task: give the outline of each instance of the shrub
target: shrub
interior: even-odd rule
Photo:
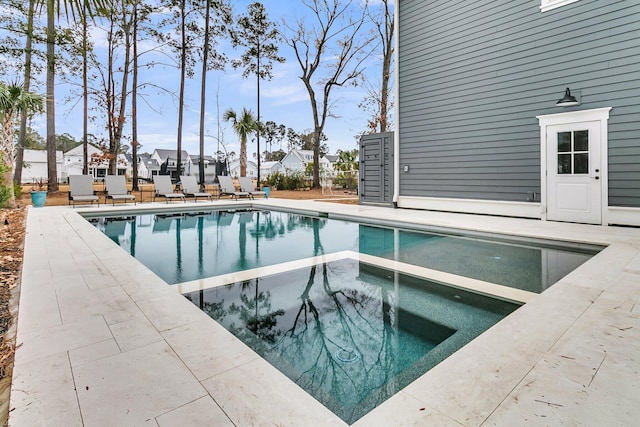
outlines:
[[[348,173],[339,173],[334,180],[334,184],[346,189],[352,190],[356,189],[358,185],[357,178],[354,174]]]
[[[282,172],[277,172],[270,174],[266,181],[268,185],[274,189],[279,190],[296,190],[305,187],[305,183],[304,174],[300,172],[289,171],[285,174],[281,173]]]

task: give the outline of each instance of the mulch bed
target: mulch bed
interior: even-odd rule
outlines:
[[[0,327],[0,380],[7,375],[7,367],[12,361],[14,350],[14,344],[7,341],[6,333],[13,321],[10,308],[11,291],[19,283],[23,256],[23,246],[25,230],[25,209],[22,207],[18,209],[1,209],[0,214]]]
[[[6,425],[9,411],[9,398],[11,382],[11,373],[15,348],[15,328],[11,328],[17,314],[17,296],[16,288],[19,284],[23,257],[23,247],[25,232],[25,209],[24,204],[19,209],[0,209],[0,216],[0,425]],[[12,307],[12,303],[16,306]]]

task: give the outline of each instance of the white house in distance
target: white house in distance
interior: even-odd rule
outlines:
[[[284,173],[284,169],[280,161],[268,161],[266,162],[261,162],[260,169],[260,174],[261,178],[266,178],[272,174],[278,172]]]
[[[171,175],[173,179],[177,181],[179,179],[176,175],[177,169],[177,150],[165,149],[155,149],[151,156],[151,158],[156,160],[160,166],[160,174],[166,174]],[[181,173],[191,170],[193,166],[189,157],[189,155],[185,150],[181,150]]]
[[[282,165],[286,171],[298,171],[304,173],[308,164],[313,162],[313,150],[290,150],[285,157],[281,160]],[[321,174],[327,176],[334,176],[334,171],[332,163],[324,156],[319,158],[320,165],[319,165]]]
[[[229,162],[228,168],[229,172],[229,176],[235,178],[240,177],[240,163],[238,159]],[[246,172],[245,176],[253,178],[257,178],[257,164],[251,160],[247,160]]]
[[[47,150],[42,150],[24,149],[23,154],[23,163],[21,184],[31,183],[35,180],[42,179],[46,181],[48,179],[47,160]],[[56,151],[56,163],[57,177],[58,181],[61,181],[63,172],[63,155],[62,151]]]
[[[83,175],[83,170],[84,152],[83,145],[80,145],[64,153],[64,169],[62,177],[64,181],[71,175]],[[109,161],[100,159],[103,154],[102,150],[90,144],[87,145],[88,159],[88,174],[94,177],[94,179],[103,179],[108,173]],[[125,175],[128,168],[129,162],[124,154],[119,154],[117,158],[117,175]]]
[[[160,165],[157,160],[153,158],[148,154],[140,154],[138,157],[138,175],[139,179],[152,180],[154,176],[159,174],[160,170]]]
[[[216,175],[216,159],[211,156],[206,155],[201,158],[204,164],[204,183],[213,183],[215,179]],[[183,170],[183,174],[195,176],[197,181],[200,182],[200,155],[189,155],[190,161],[187,165],[188,169],[184,171]]]

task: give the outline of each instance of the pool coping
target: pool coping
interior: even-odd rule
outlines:
[[[11,397],[10,426],[39,424],[44,420],[66,425],[144,424],[155,425],[244,425],[267,424],[298,425],[345,425],[338,418],[259,357],[82,218],[78,212],[114,213],[167,208],[162,202],[143,206],[87,208],[53,207],[29,209],[21,288],[16,357]],[[342,218],[384,219],[393,222],[407,222],[440,229],[454,229],[608,247],[600,253],[368,414],[353,425],[398,425],[432,423],[436,425],[517,425],[543,423],[628,424],[640,417],[633,378],[640,364],[637,358],[640,327],[640,229],[583,225],[497,217],[294,200],[271,199],[248,202],[210,202],[170,204],[168,209],[199,209],[256,206]]]

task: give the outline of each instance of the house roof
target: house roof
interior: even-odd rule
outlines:
[[[34,163],[38,162],[41,163],[47,163],[47,151],[45,150],[23,149],[23,156],[24,162],[29,163],[29,162]],[[56,150],[56,161],[61,163],[63,156],[63,152],[59,150]]]
[[[211,156],[206,155],[202,157],[206,165],[207,164],[213,164],[217,163],[215,158]],[[194,165],[199,165],[200,161],[200,156],[198,155],[193,155],[195,156],[190,156],[191,160]]]
[[[167,160],[167,158],[171,157],[173,159],[177,159],[177,150],[165,149],[155,149],[154,151],[162,161],[163,162]],[[185,150],[181,150],[181,159],[185,159],[189,157],[189,155]]]

